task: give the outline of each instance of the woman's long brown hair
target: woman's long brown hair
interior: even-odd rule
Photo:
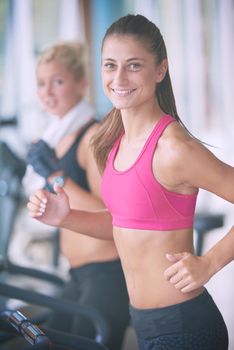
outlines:
[[[160,64],[163,60],[167,58],[167,54],[165,44],[162,36],[159,30],[154,23],[149,21],[148,19],[141,15],[129,15],[122,17],[111,25],[104,36],[102,47],[103,46],[106,38],[112,35],[129,35],[141,41],[148,51],[149,50],[155,57],[156,64]],[[120,110],[113,108],[102,120],[100,129],[93,139],[92,144],[95,158],[100,171],[102,174],[110,151],[114,143],[117,139],[124,131]],[[187,130],[183,123],[180,119],[177,112],[170,76],[168,70],[164,78],[156,87],[155,92],[155,96],[157,99],[160,107],[165,113],[171,115]]]

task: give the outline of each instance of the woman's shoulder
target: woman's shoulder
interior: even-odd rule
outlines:
[[[94,120],[92,124],[87,128],[82,138],[82,142],[88,145],[89,144],[91,140],[95,135],[98,131],[100,126],[100,122],[98,120]]]
[[[186,171],[186,168],[190,166],[192,162],[196,162],[196,159],[201,156],[202,151],[206,149],[204,145],[197,139],[190,134],[183,126],[178,123],[171,123],[165,131],[160,139],[159,139],[155,154],[155,163],[160,170],[164,177],[177,182],[176,178],[182,179]]]
[[[92,139],[98,131],[99,129],[100,124],[96,119],[91,126],[86,129],[85,133],[84,133],[80,142],[77,148],[77,156],[80,163],[84,168],[86,167],[85,165],[87,162],[88,158],[92,158],[92,150],[91,145]]]
[[[176,122],[177,123],[172,123],[167,127],[159,140],[159,149],[165,150],[166,149],[168,154],[173,154],[174,157],[177,153],[179,156],[191,151],[196,148],[202,146],[202,142],[201,142],[197,139],[184,127],[180,123]]]

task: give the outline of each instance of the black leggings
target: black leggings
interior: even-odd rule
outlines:
[[[226,326],[222,316],[212,298],[206,289],[199,296],[191,300],[174,305],[166,307],[151,309],[137,309],[131,306],[130,309],[132,320],[136,333],[140,350],[228,350],[228,335]]]
[[[81,305],[87,305],[96,309],[105,317],[111,328],[111,337],[110,341],[107,345],[109,350],[120,350],[125,332],[130,320],[129,309],[129,301],[124,277],[119,259],[113,261],[92,263],[84,265],[78,268],[72,268],[70,271],[71,279],[66,285],[61,296],[66,299],[76,302]],[[95,332],[93,325],[88,320],[81,316],[73,316],[54,312],[49,322],[48,326],[65,332],[69,332],[90,338],[94,338]]]

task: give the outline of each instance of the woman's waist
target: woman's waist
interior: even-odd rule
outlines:
[[[130,277],[125,273],[129,296],[130,301],[131,305],[137,308],[143,309],[154,308],[158,308],[165,307],[179,303],[189,300],[195,297],[200,294],[203,289],[203,287],[187,293],[183,293],[163,277],[163,271],[155,269],[155,276],[153,277],[149,274],[139,275],[135,278]],[[159,273],[159,276],[156,274]]]
[[[114,278],[118,279],[118,275],[119,277],[121,274],[121,278],[123,278],[123,273],[121,263],[120,261],[117,257],[116,259],[103,261],[99,261],[91,262],[81,265],[82,266],[71,267],[69,271],[72,278],[78,282],[78,281],[81,283],[87,279],[87,277],[91,278],[92,279],[97,278],[104,274],[105,278],[109,278],[106,276],[111,276],[112,280]]]
[[[160,250],[154,249],[145,250],[143,247],[141,253],[137,254],[136,251],[126,254],[126,250],[123,258],[123,253],[120,255],[124,271],[129,293],[130,300],[133,306],[142,308],[161,307],[187,300],[197,295],[200,291],[195,291],[191,293],[183,293],[179,290],[165,278],[165,272],[168,267],[172,265],[172,263],[166,259],[166,253],[178,253],[178,249],[170,250],[164,249]],[[192,248],[188,245],[185,250],[192,252]],[[184,249],[180,250],[184,252]]]
[[[67,259],[72,267],[76,267],[81,266],[88,263],[106,261],[117,259],[118,255],[114,242],[101,240],[96,239],[68,231],[61,231],[60,244],[60,249],[62,253]]]
[[[139,275],[153,277],[152,275],[157,274],[158,278],[162,277],[165,270],[168,267],[172,264],[166,257],[167,254],[186,252],[194,253],[193,238],[191,231],[169,232],[142,231],[142,232],[125,231],[121,229],[121,231],[114,231],[114,240],[122,262],[125,267],[126,272],[129,272],[130,275],[133,274],[137,277]]]

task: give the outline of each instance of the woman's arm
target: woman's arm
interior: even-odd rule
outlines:
[[[113,240],[113,233],[112,220],[111,216],[107,210],[103,209],[104,210],[92,211],[93,212],[87,211],[71,210],[61,223],[61,227],[66,228],[72,231],[78,232],[95,238],[106,240]]]
[[[225,237],[212,247],[207,253],[202,256],[196,256],[190,253],[186,252],[179,253],[175,254],[167,254],[166,258],[173,263],[164,273],[166,279],[172,283],[175,287],[175,288],[180,290],[184,293],[189,292],[198,288],[202,286],[208,282],[210,278],[214,275],[225,266],[229,263],[234,260],[234,226]]]
[[[29,215],[41,222],[50,226],[61,227],[93,237],[108,240],[113,240],[112,225],[112,220],[111,216],[107,210],[88,211],[76,210],[71,209],[70,206],[68,197],[65,191],[60,186],[54,186],[55,194],[42,190],[36,191],[30,198],[28,205]]]
[[[188,143],[177,144],[178,149],[174,148],[174,175],[181,179],[181,182],[187,184],[195,188],[201,188],[213,193],[227,201],[234,203],[234,168],[218,159],[207,149],[201,144],[191,139]],[[184,252],[177,254],[167,254],[166,258],[173,263],[165,272],[165,278],[171,282],[175,287],[183,292],[189,292],[203,285],[217,272],[229,263],[234,260],[234,225],[225,236],[203,256],[194,256],[192,253]]]
[[[77,161],[86,173],[89,187],[89,191],[84,189],[76,183],[70,177],[65,178],[65,182],[63,189],[57,185],[56,189],[57,195],[41,190],[37,191],[30,199],[28,206],[30,216],[46,224],[66,228],[66,229],[101,239],[113,239],[111,217],[108,211],[104,209],[104,205],[101,199],[100,187],[101,177],[90,147],[90,140],[99,127],[98,123],[90,127],[83,136],[77,150]],[[52,183],[55,176],[61,174],[52,174],[47,180]]]

